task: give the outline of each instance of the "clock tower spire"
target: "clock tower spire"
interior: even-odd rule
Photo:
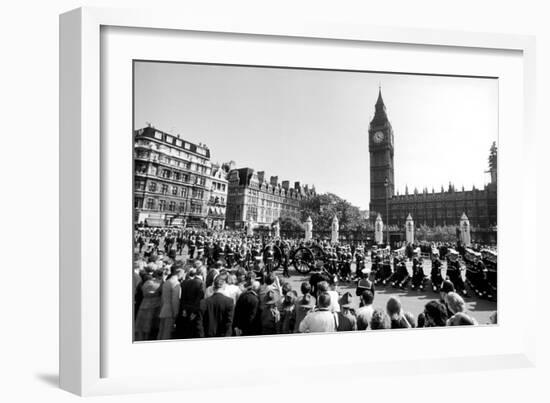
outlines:
[[[393,130],[388,118],[385,105],[383,100],[380,85],[379,90],[378,98],[375,104],[375,113],[369,127],[370,180],[370,210],[371,216],[376,217],[378,213],[384,218],[385,223],[390,223],[390,217],[386,217],[388,209],[388,201],[394,194],[394,145]]]

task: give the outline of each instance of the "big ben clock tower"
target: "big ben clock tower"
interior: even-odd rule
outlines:
[[[386,217],[388,199],[394,195],[394,140],[392,127],[388,119],[380,88],[377,101],[375,105],[375,114],[369,126],[370,179],[370,208],[371,216],[376,217],[377,213],[381,214],[384,222],[389,223],[389,217]]]

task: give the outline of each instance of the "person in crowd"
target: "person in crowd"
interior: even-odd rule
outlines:
[[[207,274],[207,269],[206,267],[201,260],[197,259],[195,261],[191,260],[191,262],[196,272],[196,275],[202,280],[204,289],[206,289],[205,281]]]
[[[331,276],[327,272],[323,270],[322,263],[316,262],[311,274],[309,282],[311,286],[312,290],[312,295],[317,296],[319,292],[318,291],[318,283],[324,281],[328,283],[331,282]]]
[[[161,299],[160,320],[158,338],[160,340],[170,339],[173,337],[175,322],[179,312],[181,288],[180,282],[185,274],[184,270],[173,266],[171,276],[162,284]]]
[[[417,327],[417,323],[415,318],[413,314],[412,313],[407,311],[403,314],[405,319],[406,319],[412,329]]]
[[[282,334],[286,334],[293,333],[294,331],[296,319],[296,306],[297,294],[295,290],[289,290],[285,292],[282,303],[280,309],[280,316],[279,329],[278,333]]]
[[[282,288],[280,284],[279,278],[272,272],[265,275],[264,280],[265,281],[260,290],[260,305],[262,309],[265,305],[266,299],[268,292],[272,291],[277,294],[276,298],[278,303],[280,302],[282,294]]]
[[[163,270],[161,269],[156,269],[151,275],[147,275],[144,283],[141,288],[144,296],[139,308],[135,323],[135,341],[155,340],[157,335],[159,324],[159,316],[161,305],[161,290]]]
[[[247,272],[244,268],[240,267],[236,270],[235,274],[236,278],[236,284],[239,288],[241,294],[246,291],[247,287],[246,286],[246,278]]]
[[[232,331],[233,311],[234,307],[232,299],[222,294],[226,279],[222,276],[217,276],[213,284],[214,291],[213,295],[201,301],[199,313],[200,314],[199,325],[199,333],[200,337],[227,337],[232,335]]]
[[[445,326],[448,318],[447,309],[444,304],[439,301],[434,300],[427,303],[424,308],[424,312],[420,314],[418,321],[420,327],[438,327]]]
[[[240,336],[259,335],[261,332],[261,317],[259,293],[260,287],[260,281],[252,280],[248,289],[239,296],[235,308],[234,319],[235,335]]]
[[[352,294],[349,292],[345,292],[339,300],[340,310],[337,314],[338,320],[338,324],[337,331],[352,331],[357,330],[357,319],[354,311],[352,307]]]
[[[373,304],[374,298],[374,293],[370,290],[367,289],[362,292],[361,297],[361,305],[356,312],[357,320],[357,330],[364,330],[368,329],[371,321],[374,310]]]
[[[228,274],[227,277],[227,283],[224,289],[223,293],[227,296],[233,300],[234,305],[235,305],[237,300],[241,293],[242,292],[240,288],[236,283],[237,283],[237,278],[235,274]]]
[[[317,285],[317,298],[322,293],[327,293],[331,298],[331,303],[329,307],[329,308],[331,312],[335,312],[336,306],[338,303],[338,296],[336,296],[336,302],[334,299],[334,295],[329,292],[330,291],[330,287],[328,282],[326,281],[320,281]],[[339,306],[338,306],[338,310],[339,310]]]
[[[467,326],[476,325],[478,324],[476,320],[472,317],[463,312],[459,312],[457,313],[447,320],[447,326]]]
[[[440,300],[439,300],[446,308],[447,312],[447,316],[452,316],[452,312],[448,309],[446,298],[447,294],[451,292],[455,292],[455,289],[453,284],[450,280],[446,280],[441,284],[440,291]]]
[[[365,290],[369,290],[370,291],[374,294],[375,290],[374,287],[374,283],[369,279],[368,278],[368,273],[367,269],[363,269],[361,273],[361,278],[358,280],[356,290],[356,295],[360,297]]]
[[[277,334],[280,327],[281,315],[279,310],[277,306],[280,300],[279,294],[273,290],[269,290],[266,294],[264,301],[264,306],[261,312],[261,335],[270,335]]]
[[[398,298],[394,297],[390,297],[386,305],[386,311],[390,319],[391,323],[391,329],[402,328],[410,328],[411,326],[403,314],[402,307],[401,303]]]
[[[307,314],[306,316],[301,322],[299,326],[299,330],[301,333],[320,332],[332,332],[336,331],[338,324],[336,315],[330,311],[331,298],[329,294],[325,292],[319,294],[317,302],[318,308],[315,310]]]
[[[207,273],[205,279],[205,286],[206,288],[210,287],[214,283],[214,279],[220,274],[223,269],[223,264],[221,261],[217,261],[214,267],[207,269]]]
[[[447,324],[460,322],[460,321],[464,322],[464,316],[468,317],[472,325],[476,325],[478,324],[476,320],[469,315],[466,311],[466,305],[464,300],[457,292],[451,292],[446,295],[446,304],[449,310],[452,315],[448,320]],[[452,319],[458,314],[460,314],[458,319]]]
[[[220,277],[221,278],[225,281],[223,289],[220,291],[225,294],[225,290],[227,286],[228,278],[228,274],[224,267],[219,273],[216,277],[216,278]],[[214,286],[213,282],[210,286],[206,287],[205,292],[205,298],[208,298],[214,294]]]
[[[192,338],[199,337],[199,316],[200,302],[204,297],[203,281],[200,276],[198,276],[195,268],[191,268],[188,273],[186,278],[181,285],[181,294],[178,318],[176,320],[176,334],[178,338]]]
[[[299,332],[299,326],[302,321],[314,308],[316,304],[316,299],[311,293],[311,285],[307,282],[302,282],[301,287],[302,296],[296,301],[295,312],[295,322],[294,333]]]
[[[374,309],[373,313],[372,314],[372,318],[370,324],[370,329],[375,330],[386,329],[390,329],[391,327],[391,323],[390,319],[386,313],[381,309]]]

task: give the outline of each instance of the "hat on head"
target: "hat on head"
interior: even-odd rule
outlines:
[[[340,303],[341,307],[351,307],[352,301],[352,296],[350,292],[345,292],[339,300],[339,305]]]
[[[442,292],[448,293],[450,292],[454,292],[455,290],[455,288],[453,284],[450,280],[444,280],[441,285],[440,290]]]

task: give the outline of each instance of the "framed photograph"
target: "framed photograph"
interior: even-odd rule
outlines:
[[[77,9],[60,17],[60,243],[60,381],[62,388],[81,395],[154,391],[245,384],[242,373],[255,372],[255,384],[291,381],[296,370],[316,380],[359,369],[365,375],[532,366],[535,319],[516,327],[517,318],[535,314],[523,311],[516,301],[536,301],[533,291],[516,287],[517,278],[528,281],[537,275],[533,255],[529,253],[535,219],[530,206],[535,178],[528,172],[533,151],[534,39],[526,36],[386,28],[313,22],[297,25],[266,20],[218,22],[171,13],[129,10]],[[269,357],[287,357],[266,362],[244,353],[253,351]],[[233,372],[213,364],[216,356],[233,365]]]

